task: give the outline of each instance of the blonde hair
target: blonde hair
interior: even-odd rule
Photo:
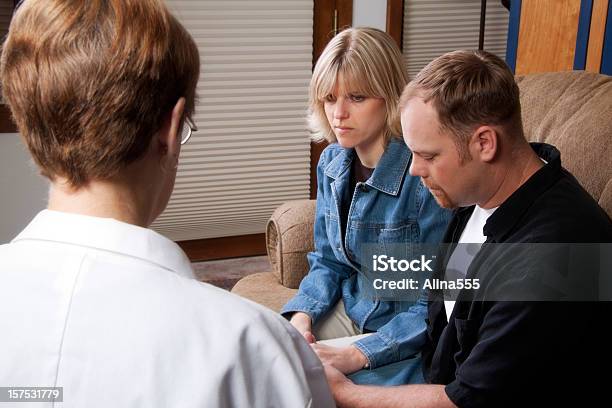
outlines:
[[[17,9],[3,47],[0,68],[3,96],[34,159],[43,175],[49,178],[64,177],[75,188],[82,187],[90,180],[111,178],[127,165],[141,158],[148,149],[151,139],[161,126],[165,115],[170,112],[180,97],[186,97],[185,115],[192,115],[199,72],[199,53],[193,39],[167,9],[162,0],[27,0]]]
[[[384,133],[385,143],[392,137],[401,137],[401,127],[398,103],[401,93],[408,81],[408,75],[402,59],[402,53],[392,38],[383,31],[373,28],[349,28],[336,35],[328,44],[315,65],[309,89],[309,106],[307,118],[313,141],[327,140],[330,144],[337,140],[325,114],[324,105],[325,98],[332,93],[337,84],[338,76],[342,73],[344,89],[360,95],[384,99],[387,119]]]

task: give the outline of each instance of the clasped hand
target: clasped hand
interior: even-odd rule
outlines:
[[[332,366],[344,374],[349,374],[357,371],[363,368],[367,362],[365,355],[356,347],[352,345],[345,347],[335,347],[318,343],[311,330],[312,321],[309,315],[297,311],[292,317],[290,321],[293,326],[299,331],[315,352],[323,364]]]

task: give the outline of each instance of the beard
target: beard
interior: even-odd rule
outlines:
[[[445,191],[438,186],[431,186],[427,184],[421,179],[422,183],[426,186],[440,207],[448,209],[453,209],[458,207],[456,203],[451,199]]]

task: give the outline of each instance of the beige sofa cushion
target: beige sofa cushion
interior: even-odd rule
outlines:
[[[528,140],[548,143],[557,147],[561,153],[562,165],[572,173],[608,214],[612,216],[612,77],[583,71],[536,74],[517,78],[521,93],[522,114],[525,133]]]
[[[231,291],[233,293],[253,301],[267,307],[276,312],[280,312],[281,308],[297,293],[297,289],[292,289],[282,286],[277,280],[275,274],[268,272],[262,272],[249,275],[243,278],[235,284]]]

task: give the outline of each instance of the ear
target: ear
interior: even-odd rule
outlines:
[[[484,162],[490,162],[496,157],[498,150],[498,138],[499,136],[494,127],[484,125],[477,128],[472,135],[470,142],[470,148],[472,156],[478,158]]]
[[[185,105],[185,98],[181,96],[170,113],[166,118],[162,127],[158,133],[158,141],[161,151],[168,156],[177,160],[180,152],[180,137],[179,132],[181,129],[183,116]]]

